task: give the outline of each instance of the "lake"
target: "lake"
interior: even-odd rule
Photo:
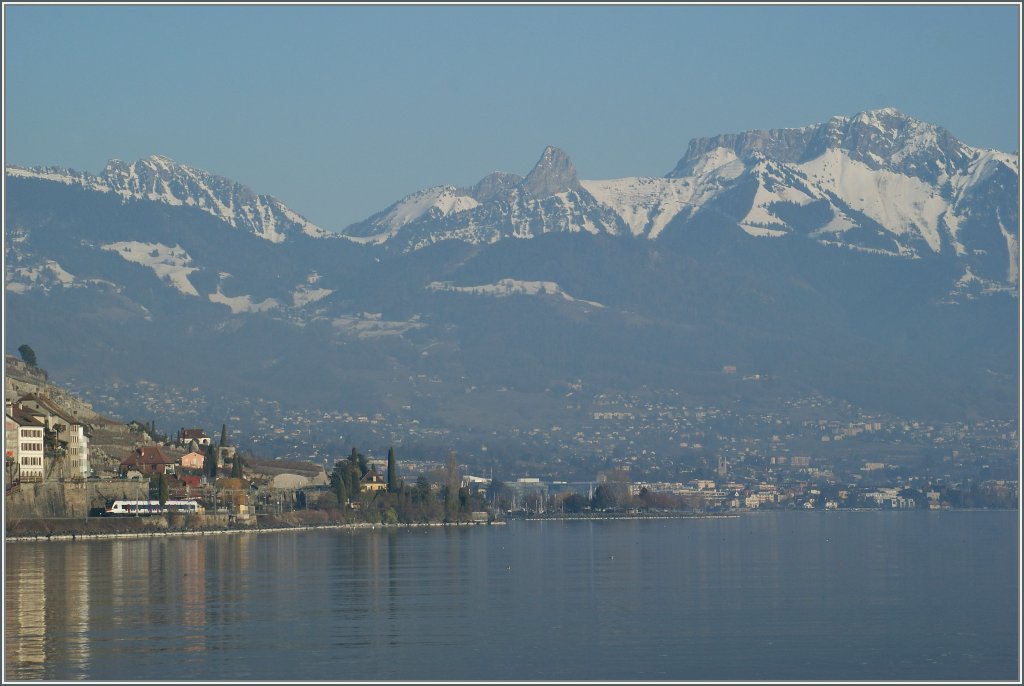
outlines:
[[[1019,514],[1015,511],[943,511],[939,512],[755,512],[732,518],[583,521],[516,521],[504,526],[303,531],[195,537],[50,542],[5,544],[5,681],[16,680],[364,680],[613,680],[1019,680]]]

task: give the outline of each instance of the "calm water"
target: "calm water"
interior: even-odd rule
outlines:
[[[270,533],[194,538],[6,544],[4,680],[803,680],[1018,680],[1019,651],[1019,533],[1017,512],[824,513],[768,512],[727,519],[516,522],[503,527]]]

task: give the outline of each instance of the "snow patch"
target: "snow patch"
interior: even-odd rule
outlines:
[[[417,315],[406,321],[391,321],[383,320],[381,313],[363,313],[343,316],[332,320],[332,326],[346,334],[360,339],[375,338],[390,336],[400,336],[408,331],[422,328],[426,326]]]
[[[773,229],[745,223],[740,223],[740,228],[750,235],[757,237],[778,237],[787,235],[788,230]]]
[[[64,288],[76,287],[76,278],[70,273],[63,269],[60,264],[52,260],[46,260],[41,264],[35,267],[20,267],[12,270],[6,280],[5,289],[13,293],[25,293],[39,286],[48,291],[48,286],[55,283]]]
[[[562,289],[557,283],[548,281],[523,281],[512,279],[502,279],[495,283],[476,286],[456,286],[450,282],[433,282],[427,285],[426,289],[437,292],[450,292],[497,297],[507,297],[517,295],[539,296],[544,295],[559,297],[569,302],[576,302],[599,308],[604,308],[602,304],[596,302],[578,299],[571,296]]]
[[[833,216],[827,224],[814,231],[811,236],[819,236],[826,233],[839,234],[856,227],[858,225],[848,217],[833,206],[832,209]]]
[[[133,241],[126,241],[100,246],[104,250],[115,252],[127,261],[151,268],[160,279],[169,281],[175,288],[184,294],[198,296],[198,292],[188,279],[188,275],[198,269],[190,266],[192,260],[185,250],[176,244],[173,248],[159,243],[145,243]]]
[[[292,293],[293,303],[294,307],[301,307],[320,300],[334,292],[330,289],[318,288],[316,289],[303,287],[299,287]]]
[[[1005,228],[997,212],[997,220],[1000,230],[1006,241],[1009,254],[1009,263],[1007,280],[1009,284],[1017,286],[1019,278],[1019,248],[1017,238]]]
[[[262,312],[278,308],[279,306],[278,302],[272,298],[268,298],[259,303],[254,303],[250,295],[232,296],[227,296],[222,293],[220,284],[218,286],[216,292],[208,295],[208,299],[212,302],[225,305],[229,307],[234,315],[244,312]]]

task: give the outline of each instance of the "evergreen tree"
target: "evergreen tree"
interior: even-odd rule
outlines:
[[[423,504],[428,501],[431,491],[429,481],[422,473],[417,479],[416,483],[412,490],[412,501],[417,504]]]
[[[354,447],[353,448],[349,457],[349,464],[352,471],[356,476],[356,483],[369,471],[369,467],[365,457]]]
[[[232,478],[243,478],[242,466],[243,468],[241,454],[236,453],[233,463],[232,470],[231,474]]]
[[[206,447],[204,465],[204,470],[211,480],[215,480],[217,473],[217,459],[215,450],[212,444],[208,444]]]
[[[158,500],[162,508],[168,500],[169,488],[165,474],[161,472],[158,479]]]
[[[337,461],[331,473],[330,478],[331,489],[336,495],[339,505],[344,505],[348,500],[348,494],[353,492],[351,485],[351,466],[345,461]]]
[[[397,477],[395,457],[393,447],[391,447],[388,452],[387,463],[387,491],[394,494],[397,490]]]
[[[34,351],[28,344],[23,344],[17,349],[22,359],[28,366],[33,368],[37,366],[37,359]]]
[[[339,478],[336,482],[335,489],[335,493],[339,506],[345,506],[348,501],[348,492],[346,487],[345,480]]]

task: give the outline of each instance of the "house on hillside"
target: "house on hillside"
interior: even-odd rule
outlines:
[[[199,451],[212,444],[212,440],[202,428],[188,428],[190,429],[181,428],[178,433],[177,444],[182,447],[189,448],[194,441]]]
[[[370,469],[360,480],[360,484],[359,488],[360,492],[373,492],[384,491],[388,488],[386,480],[374,471]]]
[[[185,469],[194,470],[202,470],[205,462],[205,455],[198,452],[191,452],[182,456],[179,461],[180,466]]]
[[[142,446],[134,449],[119,465],[119,473],[123,478],[132,470],[139,472],[145,476],[162,473],[167,474],[174,474],[177,460],[164,454],[158,446]]]

